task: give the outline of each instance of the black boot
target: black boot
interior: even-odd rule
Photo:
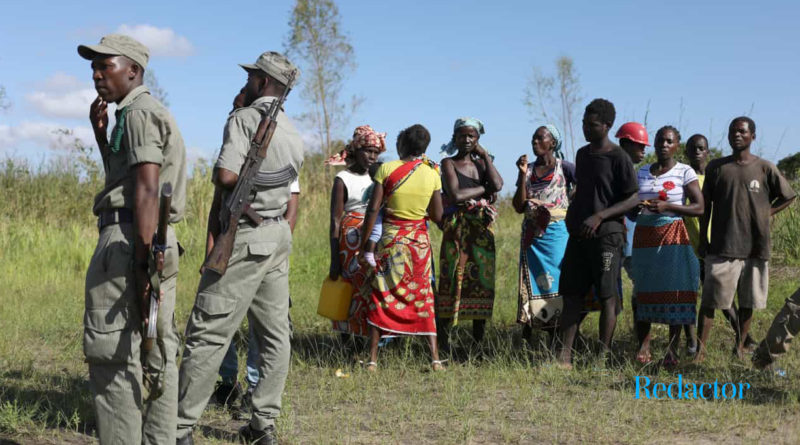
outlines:
[[[241,443],[253,445],[272,445],[277,444],[277,440],[275,436],[275,430],[274,426],[268,427],[266,430],[260,431],[253,429],[248,422],[248,424],[239,429],[239,438]]]

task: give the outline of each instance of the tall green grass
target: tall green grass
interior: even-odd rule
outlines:
[[[315,314],[319,287],[328,267],[329,192],[334,171],[322,166],[322,156],[309,156],[301,172],[301,206],[293,243],[290,279],[295,331],[292,365],[279,426],[281,439],[289,443],[468,442],[512,443],[593,441],[621,442],[761,439],[779,442],[800,435],[798,409],[800,360],[794,351],[782,363],[792,377],[778,380],[729,358],[732,336],[719,316],[708,363],[700,368],[682,367],[683,378],[701,382],[717,380],[749,381],[756,389],[744,403],[634,401],[632,383],[635,375],[647,375],[669,383],[677,377],[655,367],[641,368],[626,360],[610,369],[585,352],[578,355],[578,371],[566,374],[549,366],[549,354],[538,334],[532,346],[525,345],[515,324],[520,219],[507,200],[501,201],[496,225],[497,259],[497,296],[492,324],[482,345],[472,344],[468,322],[454,332],[457,356],[444,375],[427,374],[427,354],[422,342],[401,338],[381,352],[379,374],[368,375],[355,364],[353,355],[330,331],[330,323]],[[81,347],[84,276],[98,236],[91,208],[94,194],[102,187],[99,178],[81,164],[64,162],[35,166],[9,159],[0,166],[0,436],[31,443],[63,441],[66,435],[77,444],[90,441],[76,432],[92,434],[93,417]],[[208,163],[199,162],[188,183],[186,219],[175,227],[187,254],[181,257],[176,320],[181,331],[193,304],[204,249],[206,220],[213,190]],[[756,314],[753,331],[760,337],[785,297],[797,287],[797,264],[800,259],[800,214],[795,204],[775,218],[773,228],[774,263],[769,308]],[[235,429],[227,413],[211,407],[203,417],[204,432],[197,435],[212,443],[225,443]],[[618,324],[616,347],[620,358],[632,356],[635,345],[630,331],[631,317],[627,307]],[[596,316],[590,316],[582,329],[588,338],[597,338]],[[654,352],[663,351],[667,330],[656,326]],[[438,259],[439,232],[433,228],[434,257]],[[351,377],[335,378],[334,371],[340,368]],[[630,286],[626,280],[626,306]]]

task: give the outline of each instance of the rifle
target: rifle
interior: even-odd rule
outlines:
[[[288,81],[280,98],[272,103],[269,109],[263,116],[253,137],[246,157],[239,174],[237,183],[224,205],[220,209],[220,232],[214,241],[214,245],[204,264],[204,268],[212,270],[221,275],[225,274],[232,253],[235,235],[238,228],[238,224],[243,215],[247,216],[254,225],[260,225],[264,219],[251,208],[252,200],[250,196],[253,190],[255,178],[259,170],[277,126],[277,116],[294,82],[296,75],[296,71],[292,71],[288,77]]]
[[[145,333],[142,344],[143,357],[142,357],[144,384],[147,395],[144,400],[156,400],[163,392],[163,378],[166,361],[166,354],[164,342],[158,335],[157,326],[157,321],[160,302],[160,282],[165,260],[165,251],[167,247],[167,235],[170,213],[172,194],[172,187],[170,183],[165,183],[162,188],[159,211],[158,224],[152,245],[152,254],[149,259],[148,274],[150,278],[149,311],[148,321],[144,323],[142,332]],[[161,355],[161,369],[152,371],[146,363],[146,358],[153,348],[154,342],[158,345]]]

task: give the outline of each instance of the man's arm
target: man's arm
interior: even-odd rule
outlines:
[[[708,232],[713,209],[713,202],[712,198],[713,194],[713,182],[714,180],[712,171],[707,166],[707,172],[702,191],[704,203],[704,211],[700,218],[698,253],[699,258],[705,258],[709,245]]]
[[[95,138],[99,150],[104,163],[108,156],[108,143],[107,130],[109,119],[107,113],[107,103],[98,96],[93,102],[90,107],[90,121],[92,125]]]
[[[134,167],[135,172],[134,207],[133,211],[134,217],[134,227],[135,231],[134,248],[136,291],[139,298],[143,314],[147,314],[149,292],[148,257],[157,225],[158,211],[159,165],[154,163],[141,163]]]
[[[639,205],[638,192],[633,192],[624,200],[594,214],[584,221],[581,228],[581,233],[583,237],[588,238],[594,237],[598,228],[603,221],[621,216],[628,212]]]
[[[207,258],[210,253],[213,249],[216,237],[218,236],[220,229],[219,211],[221,206],[222,196],[222,189],[216,186],[207,222],[207,228],[206,251],[205,257]],[[202,264],[199,272],[202,274],[205,268]]]
[[[788,207],[796,198],[796,196],[786,199],[784,198],[780,198],[773,202],[771,207],[770,216],[773,216]]]

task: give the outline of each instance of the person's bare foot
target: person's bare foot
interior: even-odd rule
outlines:
[[[650,350],[642,348],[637,352],[636,357],[635,357],[638,362],[644,365],[648,364],[652,362],[652,358]]]
[[[694,358],[691,362],[691,364],[695,365],[699,365],[703,363],[705,359],[705,352],[706,351],[701,348],[697,353]]]
[[[560,369],[564,371],[571,371],[573,370],[573,366],[570,362],[566,362],[556,361],[556,366]]]
[[[746,355],[745,349],[742,345],[738,345],[736,346],[735,346],[732,352],[734,356],[740,360],[744,360]]]

